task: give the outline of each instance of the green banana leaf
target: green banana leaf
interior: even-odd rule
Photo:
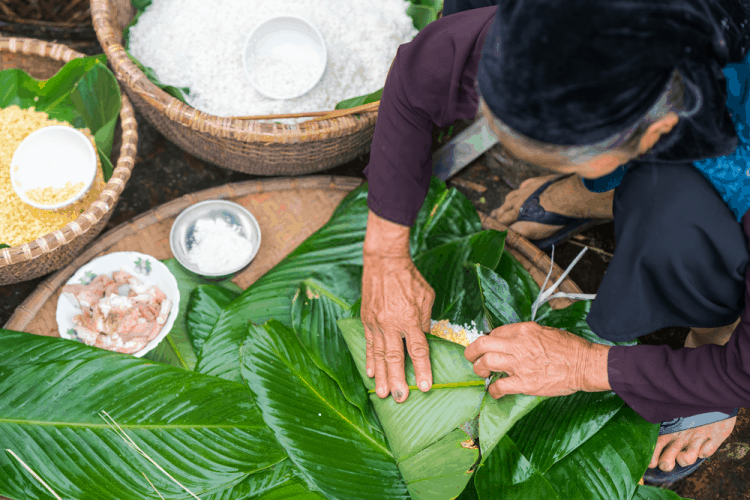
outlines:
[[[135,9],[135,14],[133,18],[123,31],[123,45],[129,57],[148,78],[153,83],[173,97],[188,105],[185,95],[190,95],[190,89],[186,87],[176,87],[164,84],[160,82],[153,68],[145,66],[129,52],[129,44],[130,30],[138,21],[143,12],[152,4],[152,0],[131,0],[131,4]],[[410,0],[410,4],[407,8],[407,14],[412,18],[414,26],[419,30],[437,18],[437,14],[442,8],[442,0]],[[381,98],[383,90],[382,88],[372,93],[345,99],[335,105],[336,110],[347,109],[377,101]]]
[[[383,436],[371,430],[359,411],[344,398],[337,384],[313,362],[292,330],[274,319],[261,326],[251,325],[246,339],[241,348],[242,376],[253,393],[264,419],[299,470],[309,478],[327,499],[348,499],[355,495],[360,499],[409,498],[395,461]]]
[[[170,332],[161,343],[143,357],[143,358],[188,370],[194,370],[197,360],[197,356],[189,335],[187,322],[191,315],[182,313],[178,315],[176,320]],[[193,290],[200,286],[212,283],[186,270],[174,259],[168,259],[162,261],[167,267],[176,279],[180,293],[179,311],[189,311],[190,298]],[[211,286],[225,290],[230,294],[239,295],[242,289],[228,279]]]
[[[264,422],[244,385],[90,347],[68,340],[2,330],[0,334],[0,349],[5,354],[0,361],[0,440],[7,452],[0,453],[0,495],[27,500],[50,498],[49,492],[21,465],[21,460],[60,496],[80,500],[109,498],[130,499],[158,498],[183,499],[192,498],[184,487],[199,496],[222,491],[247,477],[283,461],[286,455]],[[163,472],[128,445],[123,433],[161,468]],[[105,411],[122,430],[119,435],[102,416]]]
[[[88,128],[94,137],[102,167],[105,182],[109,180],[114,169],[109,158],[114,137],[114,131],[121,106],[121,96],[118,83],[111,71],[106,66],[106,56],[102,55],[75,59],[67,63],[52,77],[46,80],[37,80],[21,69],[8,69],[0,72],[0,108],[16,105],[23,109],[33,107],[37,110],[47,113],[50,118],[67,122],[79,129]]]

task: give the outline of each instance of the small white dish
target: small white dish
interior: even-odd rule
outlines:
[[[256,256],[261,244],[261,234],[260,227],[255,217],[244,207],[236,203],[224,200],[207,200],[195,204],[183,210],[175,220],[170,231],[170,245],[173,255],[180,264],[189,271],[204,277],[216,278],[228,277],[246,267]],[[240,235],[247,239],[252,248],[250,254],[238,267],[223,269],[219,272],[209,273],[197,266],[188,258],[188,254],[194,242],[194,234],[196,223],[202,219],[222,219],[231,226],[236,226]]]
[[[317,85],[325,72],[327,64],[327,51],[325,42],[319,30],[308,20],[299,16],[287,15],[281,15],[269,18],[258,24],[249,34],[243,48],[242,57],[244,70],[254,88],[263,95],[272,99],[292,99],[297,98],[307,93]],[[260,84],[259,79],[263,75],[255,75],[254,71],[255,67],[254,62],[258,56],[270,56],[290,50],[289,45],[296,47],[299,54],[306,53],[321,60],[320,71],[304,86],[295,92],[285,95],[279,91],[277,83],[266,86]],[[294,68],[289,68],[289,78],[299,78],[299,72]]]
[[[114,252],[94,259],[82,267],[68,280],[67,285],[78,284],[87,284],[98,275],[105,274],[111,277],[114,271],[126,271],[145,284],[157,286],[173,304],[168,317],[157,337],[153,338],[143,349],[131,355],[141,357],[156,347],[169,333],[179,313],[180,295],[176,279],[164,264],[152,256],[136,252]],[[73,317],[82,312],[77,299],[71,293],[62,293],[58,300],[56,315],[59,333],[62,338],[81,341],[76,335]]]
[[[73,204],[84,196],[91,187],[96,175],[97,163],[97,153],[89,139],[84,133],[72,127],[55,125],[34,131],[22,141],[12,156],[10,176],[13,189],[24,202],[39,209],[54,210]],[[62,188],[68,182],[75,184],[83,181],[83,187],[76,195],[61,203],[47,205],[34,202],[26,196],[26,191],[35,188],[43,188],[47,187]]]

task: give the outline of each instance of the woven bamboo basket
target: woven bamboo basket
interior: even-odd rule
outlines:
[[[222,167],[255,175],[298,175],[316,172],[343,164],[370,150],[377,114],[377,104],[361,108],[357,118],[351,114],[331,118],[310,120],[294,125],[286,125],[214,116],[195,109],[168,94],[149,81],[145,74],[131,61],[122,45],[124,29],[135,15],[130,0],[91,0],[91,11],[96,34],[118,78],[137,109],[164,136],[192,155]],[[348,114],[354,110],[343,110]]]
[[[9,36],[50,39],[86,39],[93,40],[96,36],[91,20],[89,0],[71,0],[67,2],[55,0],[27,1],[25,7],[20,9],[17,7],[24,2],[17,0],[0,0],[0,31]],[[36,16],[45,11],[55,15],[41,16],[46,19],[37,19]]]
[[[45,235],[30,243],[0,250],[0,285],[7,285],[33,279],[61,268],[70,262],[103,230],[109,219],[121,193],[131,174],[135,161],[137,141],[137,127],[134,116],[134,111],[127,97],[123,94],[120,115],[115,132],[115,146],[121,141],[119,152],[113,147],[113,158],[114,172],[98,199],[74,221],[61,229]],[[85,56],[60,44],[25,38],[0,37],[0,70],[18,67],[38,79],[50,79],[66,62]]]
[[[137,251],[151,255],[158,259],[172,258],[169,235],[172,224],[181,211],[200,201],[219,199],[230,200],[247,208],[257,219],[261,229],[262,243],[257,255],[250,265],[232,279],[244,290],[278,263],[313,233],[326,223],[344,196],[363,182],[359,178],[328,176],[314,176],[301,178],[282,178],[234,183],[186,195],[155,208],[113,229],[98,239],[70,264],[48,278],[16,309],[4,328],[49,336],[59,336],[56,320],[56,307],[62,288],[74,273],[92,259],[105,254],[121,251]],[[550,268],[550,258],[528,241],[513,231],[508,231],[505,247],[526,268],[541,287]],[[568,276],[560,285],[560,290],[569,293],[583,293]],[[502,230],[508,229],[481,213],[484,228]],[[554,299],[550,303],[553,308],[562,308],[572,303],[567,299]],[[556,264],[552,274],[550,284],[557,280],[563,272]]]

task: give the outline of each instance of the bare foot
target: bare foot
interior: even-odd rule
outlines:
[[[658,467],[665,472],[673,469],[676,463],[683,467],[693,464],[697,459],[713,455],[731,433],[736,422],[736,416],[729,419],[685,431],[659,436],[649,468]],[[686,339],[685,346],[693,348],[706,344],[724,345],[730,338],[740,319],[732,324],[715,328],[693,328]]]
[[[709,457],[714,454],[731,433],[735,425],[736,416],[726,420],[676,433],[659,436],[649,468],[659,467],[663,471],[671,471],[676,463],[683,467],[693,464],[699,458]]]
[[[540,204],[545,210],[574,217],[613,218],[612,209],[613,190],[603,193],[592,193],[583,185],[579,176],[574,175],[558,181],[549,186],[540,196]],[[509,193],[502,206],[492,211],[490,215],[502,223],[528,239],[540,239],[548,237],[557,232],[563,226],[553,226],[526,221],[516,222],[522,204],[543,184],[556,176],[554,175],[531,178],[523,182],[519,188]]]

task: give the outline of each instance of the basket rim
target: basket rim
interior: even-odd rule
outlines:
[[[291,125],[236,119],[214,115],[198,110],[173,97],[151,82],[141,70],[132,62],[123,46],[117,41],[111,19],[112,11],[109,7],[109,0],[91,0],[91,13],[95,32],[118,79],[122,84],[171,121],[183,127],[221,138],[230,138],[245,142],[280,143],[301,143],[351,135],[371,125],[377,117],[377,110],[362,112],[359,119],[352,116],[337,117],[323,120],[310,120]]]
[[[122,130],[122,142],[119,158],[111,176],[100,195],[82,214],[62,228],[41,236],[33,241],[0,250],[0,269],[16,264],[33,260],[70,243],[84,234],[113,209],[129,178],[135,163],[138,136],[134,110],[125,93],[121,91],[121,108],[119,116]],[[85,55],[61,44],[36,39],[0,36],[0,53],[7,52],[28,56],[42,57],[66,63],[74,59],[85,57]]]

